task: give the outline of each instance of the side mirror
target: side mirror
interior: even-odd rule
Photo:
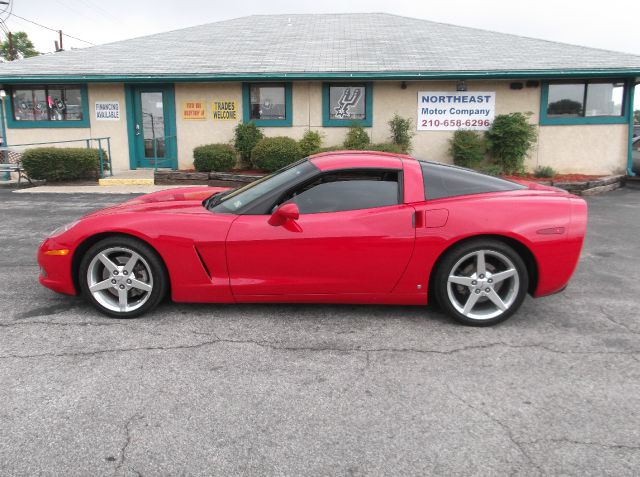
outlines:
[[[280,226],[285,224],[291,221],[296,221],[299,217],[299,211],[298,206],[294,203],[286,203],[276,209],[271,216],[268,221],[269,224],[273,226]]]

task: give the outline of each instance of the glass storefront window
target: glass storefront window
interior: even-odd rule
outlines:
[[[624,82],[582,81],[570,83],[549,83],[548,88],[548,93],[546,109],[547,118],[572,118],[595,117],[621,117],[623,113],[623,107],[625,87]]]
[[[250,120],[286,120],[286,114],[285,85],[250,85]]]
[[[13,109],[13,120],[18,121],[83,121],[82,93],[81,88],[76,86],[40,86],[38,87],[19,87],[14,89],[12,93]]]

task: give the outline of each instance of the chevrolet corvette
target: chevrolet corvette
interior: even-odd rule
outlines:
[[[366,151],[340,151],[314,155],[240,188],[191,187],[154,192],[85,216],[54,231],[39,247],[40,283],[56,292],[73,295],[81,294],[102,313],[114,318],[133,318],[153,310],[168,294],[174,302],[229,303],[267,302],[420,305],[435,303],[453,318],[466,325],[487,326],[506,320],[520,307],[527,294],[537,298],[564,290],[578,263],[587,224],[587,208],[584,200],[559,189],[523,181],[514,182],[449,165],[415,159],[410,156]]]

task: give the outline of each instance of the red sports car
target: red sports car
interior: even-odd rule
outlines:
[[[531,183],[517,183],[452,166],[386,153],[343,151],[315,155],[238,189],[191,187],[148,194],[86,216],[55,231],[39,248],[40,283],[65,295],[82,293],[99,311],[116,318],[132,318],[154,309],[169,292],[174,301],[218,303],[271,302],[359,303],[423,305],[435,300],[452,317],[467,325],[491,325],[507,319],[521,306],[527,292],[536,297],[563,291],[578,262],[587,223],[587,203],[565,191]]]

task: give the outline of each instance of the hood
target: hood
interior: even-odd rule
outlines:
[[[124,202],[118,205],[103,209],[89,214],[84,217],[92,217],[100,215],[106,215],[118,213],[137,212],[152,212],[165,213],[169,212],[178,213],[204,213],[205,210],[202,205],[202,201],[214,194],[230,189],[226,187],[217,187],[200,186],[196,187],[184,187],[165,190],[143,195]]]

